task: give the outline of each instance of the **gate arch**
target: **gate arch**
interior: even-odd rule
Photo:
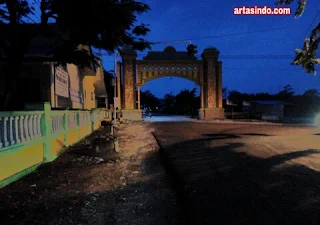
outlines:
[[[146,82],[155,79],[165,76],[175,76],[187,79],[196,83],[200,88],[201,105],[199,111],[199,119],[205,120],[216,119],[225,119],[224,110],[222,107],[222,62],[218,60],[219,52],[216,48],[206,48],[201,55],[202,59],[200,60],[193,56],[188,56],[187,51],[177,51],[173,46],[168,46],[162,51],[149,51],[147,55],[141,60],[137,60],[137,53],[130,49],[124,49],[121,54],[122,62],[118,62],[117,95],[119,99],[119,108],[122,112],[124,119],[135,120],[141,120],[142,118],[140,107],[140,87],[144,86]]]

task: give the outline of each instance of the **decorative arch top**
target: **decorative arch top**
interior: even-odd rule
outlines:
[[[147,63],[143,61],[137,61],[138,69],[137,86],[144,86],[145,82],[165,76],[176,76],[190,80],[194,82],[199,85],[203,80],[203,66],[200,60],[193,63],[170,63],[166,62],[162,63],[161,62],[155,63]]]
[[[198,59],[194,56],[189,56],[187,53],[187,51],[178,51],[172,46],[168,46],[162,51],[149,51],[147,55],[144,58],[143,56],[143,60],[148,61],[164,61],[168,60],[183,61],[194,61]]]

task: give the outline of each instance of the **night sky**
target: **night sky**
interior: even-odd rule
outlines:
[[[320,21],[320,2],[310,0],[305,12],[301,18],[295,19],[293,15],[270,16],[241,16],[233,15],[233,8],[241,6],[264,6],[275,7],[274,0],[225,0],[221,1],[193,0],[145,0],[152,10],[139,17],[139,21],[150,25],[151,33],[146,37],[150,41],[159,41],[191,39],[192,43],[198,46],[198,58],[205,47],[214,46],[219,50],[223,64],[223,86],[230,90],[236,90],[249,93],[264,92],[276,93],[284,86],[288,84],[292,85],[297,94],[301,94],[306,90],[312,88],[320,88],[320,75],[315,77],[311,74],[306,74],[301,67],[289,65],[295,55],[293,50],[302,47],[303,41],[312,29],[310,25],[314,20],[313,27]],[[147,82],[143,90],[149,90],[157,96],[162,97],[167,93],[171,92],[175,94],[185,88],[190,89],[196,87],[194,83],[183,78],[171,77],[165,77]],[[104,65],[106,70],[113,70],[113,56],[104,56]],[[179,51],[185,50],[188,43],[173,43],[172,45]],[[161,44],[151,47],[156,51],[163,50],[168,44]],[[138,59],[146,55],[146,51],[138,53]],[[296,3],[291,6],[292,15],[297,7]],[[252,59],[254,55],[261,55],[255,59]],[[320,74],[320,66],[316,67]],[[262,30],[270,30],[265,32],[258,32]]]

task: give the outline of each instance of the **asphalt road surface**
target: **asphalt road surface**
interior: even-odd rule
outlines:
[[[313,127],[252,124],[212,124],[185,122],[156,122],[152,124],[156,129],[154,135],[161,147],[161,151],[166,168],[173,181],[186,217],[190,224],[231,225],[315,225],[320,223],[320,130]]]
[[[176,115],[162,114],[156,113],[152,113],[152,115],[151,117],[147,116],[143,118],[146,121],[157,122],[161,122],[176,121],[174,122],[183,121],[192,121],[192,119],[188,116]]]

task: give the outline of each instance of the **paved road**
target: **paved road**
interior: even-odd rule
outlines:
[[[192,119],[188,116],[174,115],[158,114],[153,113],[151,117],[144,117],[145,122],[146,121],[157,122],[161,122],[176,121],[174,122],[183,121],[191,121]]]
[[[320,224],[320,131],[312,127],[292,126],[284,126],[241,124],[209,124],[185,122],[174,122],[170,123],[154,123],[156,130],[154,134],[162,148],[163,157],[168,170],[171,175],[183,206],[185,214],[190,224],[239,225],[271,225],[275,224],[288,225],[307,225]]]

